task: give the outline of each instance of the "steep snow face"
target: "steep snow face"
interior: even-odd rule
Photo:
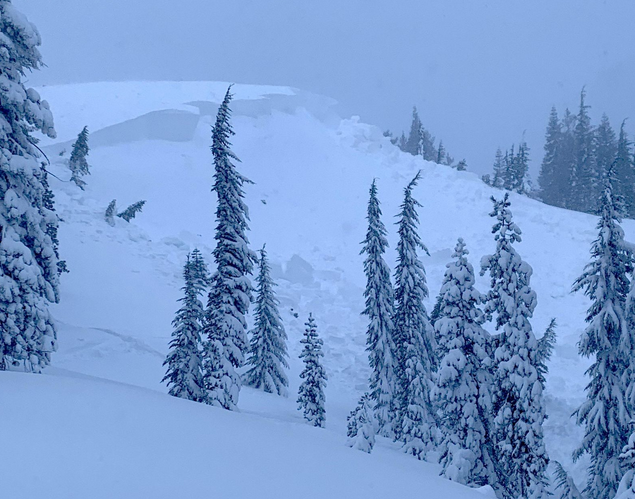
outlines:
[[[160,381],[181,283],[181,271],[187,252],[198,246],[211,265],[215,200],[212,192],[211,126],[216,108],[227,85],[223,83],[128,82],[73,85],[38,89],[54,111],[60,142],[46,144],[45,150],[53,162],[51,183],[62,222],[60,230],[61,252],[71,272],[62,276],[62,302],[52,310],[60,325],[59,349],[52,362],[57,368],[166,392]],[[238,168],[256,184],[245,187],[251,217],[249,237],[254,250],[266,243],[281,305],[279,309],[289,337],[291,398],[279,400],[245,388],[241,394],[240,410],[285,420],[299,421],[294,402],[298,385],[300,340],[308,314],[312,311],[324,342],[324,362],[328,376],[326,433],[339,435],[344,446],[346,427],[345,418],[367,386],[368,372],[365,341],[363,256],[358,254],[366,231],[366,203],[371,180],[376,177],[390,244],[386,260],[395,269],[396,216],[405,186],[421,168],[421,180],[413,195],[422,203],[420,234],[431,256],[420,255],[427,271],[431,297],[426,305],[430,311],[457,239],[463,237],[470,252],[470,260],[477,270],[480,257],[494,250],[490,197],[503,194],[484,185],[476,175],[429,163],[400,152],[374,127],[359,122],[356,118],[340,120],[331,110],[332,101],[286,88],[236,86],[234,151],[242,161]],[[570,466],[570,454],[582,435],[569,416],[584,398],[586,360],[579,359],[575,345],[584,326],[586,299],[569,293],[572,282],[582,272],[595,231],[596,217],[550,207],[518,195],[512,195],[512,213],[524,236],[517,250],[534,269],[532,284],[539,298],[533,322],[535,335],[540,336],[553,316],[558,320],[558,341],[548,375],[546,439],[551,456]],[[85,124],[92,130],[91,173],[83,192],[70,182],[65,156],[59,156]],[[138,200],[147,200],[142,213],[129,223],[117,218],[113,228],[104,221],[104,211],[113,198],[121,209]],[[212,413],[211,421],[243,421],[243,416]],[[159,418],[162,404],[177,404],[169,400],[138,417]],[[573,469],[576,480],[582,481],[585,463],[582,459]],[[486,292],[489,280],[477,277],[477,288]],[[438,467],[415,462],[419,469],[438,471]],[[635,232],[631,221],[624,223],[627,237]],[[203,407],[184,410],[208,417]],[[28,383],[61,383],[58,379]]]

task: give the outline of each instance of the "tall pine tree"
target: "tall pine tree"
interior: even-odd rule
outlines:
[[[617,156],[617,138],[607,115],[603,114],[600,122],[595,131],[595,148],[596,170],[596,175],[599,181],[603,179]]]
[[[484,316],[479,307],[483,297],[474,287],[475,277],[473,268],[467,259],[468,252],[462,239],[459,239],[453,255],[455,261],[448,264],[440,294],[439,317],[435,324],[440,350],[443,354],[437,375],[437,384],[434,394],[434,401],[440,412],[442,435],[441,452],[442,476],[466,485],[496,485],[497,477],[495,470],[496,459],[489,435],[492,404],[490,395],[491,383],[491,362],[487,350],[489,335],[482,327]]]
[[[179,299],[182,305],[172,323],[173,327],[172,340],[170,344],[170,350],[163,365],[167,367],[167,371],[162,381],[167,383],[169,387],[169,395],[198,402],[205,400],[202,372],[201,334],[204,316],[204,306],[200,299],[206,290],[209,279],[207,267],[199,250],[195,249],[187,258],[183,273],[185,283],[183,288],[184,296]]]
[[[422,154],[422,141],[423,127],[416,107],[413,107],[411,127],[405,146],[404,151],[416,156]]]
[[[585,268],[584,273],[574,282],[573,291],[583,290],[592,302],[586,317],[587,325],[578,345],[581,356],[593,358],[594,362],[587,371],[591,381],[586,388],[587,399],[576,412],[577,422],[586,429],[582,443],[573,455],[575,459],[587,453],[591,459],[585,493],[595,499],[609,499],[614,496],[623,474],[619,456],[628,439],[631,416],[626,397],[626,387],[621,374],[627,370],[632,352],[623,350],[621,346],[628,331],[625,315],[625,306],[629,290],[629,274],[633,271],[632,253],[625,245],[621,221],[620,204],[613,194],[614,169],[610,168],[607,176],[600,205],[600,218],[597,226],[598,234],[591,247],[592,260]]]
[[[563,169],[561,149],[562,145],[562,126],[558,116],[556,108],[552,107],[547,127],[544,148],[544,154],[538,179],[541,200],[546,203],[555,206],[563,207],[563,188],[568,188],[568,172]]]
[[[621,126],[616,150],[614,167],[615,171],[614,185],[615,195],[619,197],[624,204],[624,215],[630,218],[635,218],[635,170],[634,157],[632,151],[632,145],[625,130],[625,123],[623,122]]]
[[[31,132],[38,131],[54,139],[53,117],[47,102],[42,100],[36,91],[25,87],[23,77],[30,71],[40,69],[42,62],[38,47],[41,41],[38,31],[12,4],[10,0],[0,0],[0,112],[3,124],[0,128],[0,214],[2,221],[0,244],[0,370],[15,368],[38,372],[50,362],[50,356],[56,347],[56,329],[48,308],[49,303],[57,301],[58,292],[58,261],[51,236],[53,227],[58,223],[45,206],[46,188],[38,158],[37,139]]]
[[[246,374],[246,384],[255,388],[262,389],[268,393],[275,393],[283,396],[287,396],[288,379],[284,370],[288,365],[287,360],[288,356],[286,343],[287,336],[278,311],[278,301],[274,293],[275,284],[270,275],[270,268],[264,246],[260,251],[259,268],[259,273],[257,277],[257,292],[255,318],[255,326],[251,333],[249,357],[247,363],[250,367]]]
[[[300,341],[304,346],[300,356],[304,364],[304,368],[300,375],[302,382],[299,388],[297,403],[298,403],[298,410],[302,410],[304,418],[314,426],[319,427],[324,427],[326,417],[325,404],[325,395],[324,391],[326,387],[327,376],[320,359],[324,356],[322,349],[323,342],[319,337],[317,331],[317,326],[311,313],[306,324],[304,338]]]
[[[248,275],[252,273],[255,255],[249,248],[246,233],[248,229],[248,209],[244,201],[243,184],[251,182],[238,172],[232,161],[240,161],[231,150],[230,138],[234,133],[230,123],[231,115],[230,104],[232,97],[230,85],[218,112],[212,135],[212,151],[215,169],[213,190],[217,196],[215,247],[213,254],[217,269],[212,278],[206,313],[204,330],[207,340],[204,364],[204,376],[210,404],[233,410],[238,403],[241,381],[237,370],[243,365],[248,346],[245,317],[250,305],[252,286]]]
[[[572,188],[572,208],[579,211],[594,212],[597,207],[598,194],[600,190],[598,184],[601,180],[597,175],[595,139],[595,133],[591,123],[591,119],[588,111],[590,107],[585,102],[586,93],[584,88],[581,93],[579,110],[574,131],[575,164]]]
[[[567,107],[563,116],[562,123],[562,130],[560,154],[561,169],[566,177],[566,180],[563,185],[562,192],[563,202],[561,206],[568,209],[575,209],[576,200],[575,196],[576,176],[576,161],[575,130],[577,117]]]
[[[430,396],[432,385],[432,374],[436,367],[434,332],[423,302],[428,296],[428,289],[426,283],[425,270],[417,254],[418,248],[428,253],[417,232],[418,218],[416,208],[421,205],[413,198],[412,193],[420,178],[420,171],[405,189],[404,198],[398,223],[399,242],[397,247],[398,262],[395,274],[396,292],[396,303],[395,318],[398,370],[400,381],[398,425],[395,429],[397,438],[402,439],[404,451],[421,459],[425,458],[426,453],[434,447],[436,436],[436,424]]]
[[[374,179],[371,187],[367,213],[368,227],[361,253],[367,255],[363,265],[367,281],[364,294],[366,307],[362,313],[368,317],[367,340],[367,350],[369,354],[369,364],[371,369],[370,388],[370,397],[373,402],[377,420],[383,434],[387,436],[393,436],[391,423],[397,406],[396,399],[398,384],[396,368],[396,359],[395,330],[393,321],[394,307],[394,293],[390,278],[390,270],[383,257],[388,244],[386,237],[387,230],[381,220],[381,209],[377,194],[376,183]]]
[[[522,497],[540,498],[545,494],[546,482],[545,473],[548,461],[544,443],[542,425],[545,418],[541,384],[538,369],[538,344],[529,321],[536,306],[536,296],[530,285],[532,269],[515,250],[513,244],[521,241],[521,231],[512,219],[509,198],[507,193],[501,202],[492,198],[494,209],[491,215],[496,220],[492,231],[495,235],[496,253],[483,257],[481,274],[489,272],[492,286],[487,296],[486,313],[496,315],[496,329],[500,331],[494,355],[494,419],[492,436],[497,448],[497,460],[499,464],[499,485],[502,496],[507,499]]]
[[[75,184],[83,190],[86,184],[81,177],[90,174],[89,166],[85,157],[89,154],[88,137],[88,129],[86,125],[78,135],[77,139],[73,145],[69,163],[69,168],[72,174],[71,179]]]

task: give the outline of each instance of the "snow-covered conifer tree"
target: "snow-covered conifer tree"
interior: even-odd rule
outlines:
[[[374,416],[374,402],[369,394],[365,393],[360,399],[356,407],[347,418],[347,428],[348,446],[355,448],[364,452],[371,453],[375,443],[376,423]]]
[[[58,231],[59,219],[56,213],[55,206],[55,198],[54,194],[50,188],[48,181],[48,173],[45,167],[45,163],[42,163],[40,177],[44,188],[43,203],[43,213],[47,220],[46,224],[47,228],[47,233],[51,239],[57,260],[57,272],[60,274],[69,272],[66,261],[59,259],[59,244]],[[56,302],[59,301],[58,293],[56,293]],[[46,280],[50,280],[48,276]]]
[[[377,193],[376,181],[372,182],[367,214],[368,228],[361,252],[367,255],[363,265],[367,281],[365,292],[366,306],[362,313],[368,317],[367,348],[371,370],[370,387],[370,396],[373,401],[376,418],[383,435],[393,437],[391,422],[398,405],[396,399],[398,383],[396,368],[395,330],[393,322],[394,304],[394,292],[390,279],[390,270],[383,257],[385,250],[388,245],[385,227],[381,220],[381,211]]]
[[[575,163],[572,188],[571,190],[572,200],[571,208],[581,211],[596,212],[597,207],[598,195],[601,191],[601,185],[598,184],[603,180],[597,174],[596,159],[595,134],[589,113],[590,106],[585,103],[586,93],[584,87],[581,92],[579,109],[574,130]]]
[[[31,135],[36,130],[54,139],[53,118],[47,102],[42,100],[36,91],[25,87],[23,78],[26,73],[40,68],[42,63],[38,47],[42,41],[34,25],[7,0],[0,0],[0,122],[0,218],[2,222],[0,240],[0,370],[18,368],[38,372],[50,362],[50,354],[56,349],[56,335],[55,326],[48,309],[49,303],[56,301],[59,277],[54,243],[51,238],[51,225],[57,223],[45,206],[46,190],[36,147],[37,138]]]
[[[635,432],[630,435],[628,442],[623,449],[620,457],[624,474],[621,480],[616,494],[614,499],[635,499]]]
[[[109,204],[106,210],[104,217],[106,222],[110,225],[114,227],[115,226],[115,222],[114,218],[117,213],[116,201],[114,198]]]
[[[438,155],[438,152],[434,145],[435,139],[428,130],[422,127],[421,138],[421,153],[424,159],[432,162],[436,160]]]
[[[632,145],[625,130],[625,123],[623,122],[620,129],[615,160],[615,179],[614,186],[615,194],[621,198],[624,204],[624,215],[635,219],[635,165],[633,161]]]
[[[537,368],[538,344],[529,321],[536,306],[536,296],[530,285],[532,269],[515,250],[513,244],[521,241],[521,231],[513,221],[508,193],[501,202],[492,198],[494,209],[491,215],[496,221],[492,231],[495,235],[496,249],[494,254],[483,257],[481,274],[490,271],[491,287],[486,299],[486,313],[496,315],[496,329],[501,331],[494,354],[493,412],[494,416],[492,435],[496,446],[499,475],[500,492],[504,498],[513,499],[521,497],[540,497],[545,494],[546,480],[545,472],[548,460],[543,439],[542,425],[545,418],[542,390]]]
[[[398,141],[398,147],[404,152],[408,152],[407,149],[407,140],[403,131]]]
[[[559,495],[559,499],[584,499],[582,494],[579,491],[574,481],[561,464],[557,461],[552,461],[555,468],[555,483],[556,485],[555,490]]]
[[[595,153],[595,175],[596,181],[600,184],[597,188],[597,192],[601,194],[601,184],[602,180],[606,175],[616,158],[617,154],[618,141],[607,114],[603,114],[600,122],[595,131],[594,143]],[[616,192],[615,195],[621,195],[621,192]],[[629,180],[632,182],[632,178]]]
[[[416,107],[413,108],[412,117],[411,128],[406,142],[404,151],[416,156],[419,155],[423,155],[422,146],[423,126],[419,117]]]
[[[440,140],[439,145],[437,152],[437,156],[436,161],[437,164],[443,164],[444,161],[446,156],[446,151],[442,140]]]
[[[129,206],[122,212],[116,215],[127,222],[129,222],[136,217],[136,214],[141,212],[143,207],[147,201],[141,200],[134,203]]]
[[[466,171],[467,169],[467,163],[465,159],[461,159],[454,168],[456,168],[457,171]]]
[[[473,267],[467,260],[468,251],[460,238],[453,254],[455,261],[448,264],[440,294],[439,317],[435,323],[440,350],[443,354],[437,375],[437,385],[434,391],[434,401],[441,414],[441,427],[442,435],[441,452],[442,476],[466,485],[496,485],[495,457],[489,436],[492,405],[490,394],[492,380],[490,359],[487,352],[488,334],[482,327],[485,318],[479,307],[483,296],[474,288],[475,280]]]
[[[170,350],[163,365],[167,367],[167,371],[162,381],[167,383],[170,395],[199,402],[204,400],[204,389],[202,375],[202,363],[201,334],[204,315],[204,308],[200,299],[206,289],[209,278],[206,265],[199,250],[195,249],[192,254],[188,254],[183,273],[185,283],[183,288],[184,296],[178,300],[183,303],[172,323],[173,327],[172,339],[170,343]]]
[[[544,154],[538,179],[540,190],[540,197],[542,201],[548,204],[556,206],[563,206],[564,202],[562,189],[568,181],[569,172],[563,167],[561,150],[562,140],[562,126],[558,117],[556,108],[552,107],[548,123],[545,137]]]
[[[612,499],[624,472],[618,458],[629,438],[630,408],[626,396],[628,388],[621,375],[628,370],[633,349],[623,349],[623,342],[631,342],[625,315],[625,307],[630,285],[628,277],[633,270],[632,255],[625,245],[620,213],[621,203],[615,199],[613,191],[614,169],[610,167],[600,204],[600,217],[597,227],[599,233],[591,248],[592,259],[573,286],[573,291],[583,290],[592,302],[586,317],[587,325],[578,345],[580,354],[585,357],[592,357],[594,361],[587,373],[591,379],[586,388],[587,399],[576,412],[578,424],[585,426],[585,433],[582,443],[573,455],[576,459],[583,454],[589,454],[591,459],[585,493],[595,499]]]
[[[284,369],[289,367],[286,358],[288,358],[286,342],[287,336],[278,311],[278,301],[274,293],[275,284],[270,275],[270,269],[265,248],[260,249],[259,274],[257,278],[257,292],[255,318],[255,326],[251,333],[249,357],[247,363],[250,367],[245,376],[245,384],[263,390],[268,393],[274,393],[285,396],[287,395],[288,380]]]
[[[217,194],[216,225],[215,238],[217,245],[213,253],[217,268],[212,278],[207,307],[204,331],[207,339],[207,346],[205,350],[204,373],[208,395],[208,403],[233,410],[238,402],[241,381],[237,370],[243,365],[248,346],[246,316],[251,300],[252,286],[249,278],[256,256],[249,248],[246,233],[248,229],[248,209],[244,201],[243,184],[251,182],[239,173],[232,161],[239,161],[231,149],[230,137],[234,134],[230,123],[231,115],[230,104],[232,97],[230,85],[219,109],[213,130],[212,147],[215,169],[213,191]]]
[[[577,116],[567,108],[563,114],[561,132],[561,141],[559,149],[559,159],[560,169],[563,171],[562,180],[559,184],[562,198],[561,206],[572,210],[576,203],[576,187],[577,183],[576,162],[576,150],[575,129],[577,125]]]
[[[304,336],[301,342],[304,346],[300,356],[304,364],[304,368],[300,375],[302,382],[299,388],[297,403],[298,403],[298,410],[302,411],[305,419],[310,422],[313,426],[320,427],[324,427],[326,415],[325,410],[325,392],[327,377],[321,362],[323,355],[322,348],[323,342],[318,336],[316,323],[311,313],[306,324]]]
[[[622,384],[625,388],[626,404],[627,409],[631,417],[635,417],[635,355],[631,352],[635,352],[635,268],[633,274],[631,274],[630,287],[625,304],[625,328],[622,333],[620,341],[620,349],[626,356],[626,368],[622,373]]]
[[[434,447],[436,436],[436,425],[430,395],[432,384],[432,374],[436,367],[434,331],[430,323],[423,301],[428,295],[424,268],[417,254],[417,249],[427,251],[417,232],[418,218],[416,207],[421,205],[412,197],[412,192],[420,177],[420,171],[405,189],[405,195],[399,216],[398,264],[395,274],[396,292],[395,326],[396,330],[397,360],[399,378],[399,404],[398,421],[394,428],[397,438],[403,441],[405,452],[413,455],[420,459],[424,459],[426,453]]]
[[[75,184],[83,190],[86,183],[82,179],[83,176],[90,174],[89,166],[85,157],[89,154],[88,137],[88,128],[85,126],[79,134],[73,146],[69,162],[69,168],[72,174],[71,179]]]
[[[538,377],[544,390],[546,382],[546,376],[549,371],[547,363],[551,358],[556,342],[557,335],[556,334],[556,321],[554,317],[550,322],[547,329],[542,337],[538,341],[538,349],[536,357],[536,367],[538,371]]]
[[[504,157],[500,148],[498,148],[496,152],[494,165],[493,168],[493,174],[491,183],[492,187],[501,188],[506,184],[506,177],[507,173],[505,164]]]

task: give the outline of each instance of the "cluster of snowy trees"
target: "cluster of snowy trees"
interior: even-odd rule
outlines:
[[[598,126],[593,126],[589,113],[590,106],[586,104],[584,88],[580,97],[580,105],[577,114],[572,114],[567,108],[561,120],[554,106],[551,111],[546,132],[545,153],[538,180],[540,189],[540,198],[547,204],[589,213],[598,213],[600,201],[603,194],[603,181],[610,166],[614,166],[615,179],[614,192],[621,197],[625,207],[624,215],[631,218],[635,217],[635,159],[633,155],[632,146],[622,122],[619,134],[614,131],[607,116],[603,115]]]
[[[531,190],[531,186],[528,173],[529,165],[529,148],[525,141],[520,143],[517,152],[514,145],[503,154],[500,147],[496,152],[492,175],[487,174],[482,177],[483,181],[490,186],[523,194]]]
[[[232,97],[230,86],[219,109],[212,135],[212,151],[215,169],[213,190],[217,196],[214,260],[217,271],[210,275],[200,251],[195,250],[188,256],[183,272],[184,282],[182,304],[173,322],[173,330],[169,353],[164,363],[167,369],[164,379],[171,395],[235,411],[242,383],[267,392],[287,397],[288,379],[285,371],[288,367],[287,336],[280,316],[266,251],[262,248],[258,255],[250,249],[246,233],[248,229],[248,209],[244,199],[243,185],[251,181],[239,173],[234,162],[240,161],[231,150],[230,138],[233,134],[230,105]],[[300,357],[304,363],[298,397],[299,409],[312,425],[322,427],[325,421],[325,396],[326,376],[322,363],[322,344],[313,315],[309,315]],[[253,288],[250,277],[254,264],[258,265],[255,305],[255,325],[248,336],[246,317],[253,297]],[[200,301],[207,294],[207,306]],[[241,370],[246,367],[246,372],[241,376]]]
[[[542,427],[545,417],[543,398],[548,362],[555,343],[555,320],[540,339],[535,339],[530,320],[536,305],[536,294],[531,288],[532,268],[522,259],[514,247],[522,235],[512,218],[508,193],[502,200],[493,200],[495,252],[481,259],[481,275],[490,275],[490,288],[484,295],[475,288],[475,272],[469,261],[465,242],[459,238],[432,313],[429,317],[422,302],[428,294],[423,266],[417,255],[418,250],[427,252],[417,233],[417,202],[411,195],[419,175],[407,186],[399,218],[398,262],[392,286],[389,268],[383,257],[388,245],[375,183],[371,185],[368,209],[368,229],[362,250],[367,281],[365,314],[368,318],[367,343],[371,373],[368,390],[348,418],[348,445],[370,453],[379,435],[401,442],[404,451],[421,459],[438,455],[444,477],[473,487],[490,484],[501,499],[546,497],[551,494],[546,472],[549,461],[544,444]],[[586,455],[590,458],[587,486],[581,494],[562,466],[556,463],[556,488],[563,498],[635,499],[635,433],[632,423],[635,419],[635,259],[632,246],[626,243],[619,223],[625,211],[616,164],[611,165],[604,176],[597,236],[591,248],[592,259],[574,285],[572,291],[583,291],[592,301],[586,320],[588,325],[579,342],[580,355],[594,359],[588,373],[587,399],[574,414],[586,433],[573,459]]]
[[[126,209],[121,212],[117,213],[117,203],[115,198],[109,204],[105,212],[104,219],[109,225],[114,226],[115,224],[115,216],[121,218],[127,222],[129,222],[136,217],[137,214],[141,212],[146,202],[145,200],[141,200],[129,205]]]
[[[469,261],[465,242],[460,238],[445,275],[433,314],[428,315],[423,301],[429,296],[424,266],[418,256],[419,250],[428,253],[418,234],[418,203],[412,194],[420,177],[419,173],[405,189],[398,222],[398,261],[392,286],[389,268],[383,257],[388,245],[375,183],[371,185],[367,216],[368,229],[362,250],[367,281],[365,314],[368,318],[367,343],[371,373],[368,393],[364,394],[348,419],[349,446],[372,452],[376,434],[401,442],[404,451],[421,459],[439,455],[443,475],[452,480],[472,486],[491,485],[502,499],[546,497],[548,459],[543,441],[542,426],[545,416],[542,393],[547,362],[555,339],[552,322],[549,332],[537,341],[530,322],[536,303],[536,296],[530,285],[532,269],[517,253],[514,244],[521,240],[521,232],[512,219],[509,197],[493,201],[495,252],[481,260],[481,275],[489,274],[491,285],[486,295],[475,289],[475,272]],[[493,331],[487,331],[484,326],[488,320],[493,322]]]
[[[465,158],[454,165],[454,158],[448,153],[443,144],[443,141],[439,141],[439,145],[435,147],[435,137],[423,126],[416,107],[413,108],[411,127],[408,136],[403,131],[400,137],[394,137],[390,131],[386,131],[384,135],[389,138],[393,144],[399,147],[402,151],[407,152],[415,156],[422,156],[426,161],[430,161],[450,166],[460,171],[467,170],[467,164]]]

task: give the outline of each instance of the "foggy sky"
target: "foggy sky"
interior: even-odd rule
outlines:
[[[577,108],[580,90],[585,84],[595,123],[605,110],[615,128],[630,115],[629,129],[635,134],[635,2],[631,0],[398,0],[386,1],[364,0],[226,0],[14,0],[14,4],[37,25],[44,41],[41,50],[48,69],[28,77],[33,85],[79,81],[153,79],[218,80],[244,83],[288,85],[334,97],[340,102],[344,115],[358,114],[364,121],[398,132],[409,127],[412,105],[417,104],[424,124],[458,160],[465,157],[471,170],[489,172],[496,148],[518,143],[524,135],[530,146],[533,178],[542,157],[543,135],[551,106]]]

